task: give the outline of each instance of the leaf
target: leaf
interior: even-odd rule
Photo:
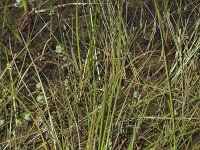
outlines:
[[[41,83],[37,83],[36,86],[36,87],[39,91],[42,87],[42,84]]]
[[[67,86],[69,86],[69,80],[67,79],[64,80],[64,85]]]
[[[16,126],[18,126],[22,125],[22,121],[20,119],[16,119]]]
[[[139,96],[138,92],[136,91],[134,91],[133,96],[133,97],[137,99]]]
[[[16,3],[13,5],[16,7],[22,7],[23,6],[22,1],[23,0],[16,0]]]
[[[36,97],[36,101],[40,103],[44,103],[44,96],[40,94]]]
[[[0,105],[4,100],[2,97],[0,100]]]
[[[5,119],[0,119],[0,126],[3,126],[5,123],[6,122]]]
[[[139,100],[141,97],[141,93],[140,95],[138,91],[134,91],[133,96],[135,99]]]
[[[21,3],[23,1],[21,0],[16,0],[17,3]]]
[[[58,45],[57,45],[56,48],[55,52],[60,54],[60,52],[61,54],[63,49],[62,46]]]
[[[25,112],[22,114],[22,118],[26,120],[27,121],[31,121],[32,119],[31,120],[31,115],[29,113]]]

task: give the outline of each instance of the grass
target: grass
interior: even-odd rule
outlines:
[[[199,86],[199,59],[200,41],[199,34],[200,28],[199,11],[200,3],[196,1],[175,1],[177,2],[155,0],[137,3],[127,3],[123,0],[119,0],[114,3],[110,1],[89,1],[85,3],[79,1],[53,4],[49,1],[40,2],[36,1],[28,2],[24,0],[21,3],[22,7],[15,7],[11,1],[0,2],[0,22],[1,26],[0,49],[0,149],[81,149],[116,150],[126,149],[130,150],[151,149],[199,149],[200,145],[199,107],[200,103]],[[29,5],[35,9],[29,10]]]

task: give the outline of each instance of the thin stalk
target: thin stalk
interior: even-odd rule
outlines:
[[[167,85],[169,97],[169,107],[171,114],[172,121],[171,119],[172,126],[173,142],[173,149],[176,149],[177,148],[177,144],[175,130],[176,130],[175,123],[175,114],[174,107],[174,103],[172,95],[171,87],[171,83],[170,81],[168,68],[166,55],[164,47],[164,41],[161,33],[162,48],[163,55],[164,59],[165,72],[166,76]]]
[[[30,34],[31,28],[31,24],[30,17],[29,13],[28,8],[27,0],[22,0],[22,3],[24,7],[24,11],[25,13],[27,26],[28,32],[28,34]]]
[[[79,34],[79,10],[78,12],[79,7],[78,9],[79,6],[78,3],[79,5],[78,0],[76,0],[76,41],[78,54],[79,66],[80,75],[82,71],[81,72],[82,68],[82,64],[81,57],[80,49]]]

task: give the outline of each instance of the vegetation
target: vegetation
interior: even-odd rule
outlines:
[[[78,1],[67,1],[11,0],[0,1],[0,26],[1,30],[0,37],[0,149],[53,149],[57,150],[84,149],[112,150],[174,149],[200,149],[200,110],[200,68],[200,4],[198,0],[157,1],[159,0],[129,1],[120,0],[114,1],[110,0]]]

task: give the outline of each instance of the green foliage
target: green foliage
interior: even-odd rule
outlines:
[[[199,16],[198,1],[178,2],[152,0],[126,2],[122,0],[113,1],[109,0],[96,0],[85,3],[77,1],[73,3],[68,2],[54,3],[50,1],[36,1],[16,0],[16,4],[6,1],[4,6],[0,6],[4,11],[0,12],[0,22],[2,31],[0,37],[0,129],[0,149],[47,149],[63,150],[72,149],[118,150],[125,149],[131,150],[146,149],[194,149],[199,147],[199,110],[200,100],[199,88],[200,83],[199,76],[199,51],[200,47],[199,30]],[[31,19],[31,31],[26,31],[29,25],[25,19]],[[20,30],[22,23],[25,30]],[[24,9],[17,8],[22,5]]]

